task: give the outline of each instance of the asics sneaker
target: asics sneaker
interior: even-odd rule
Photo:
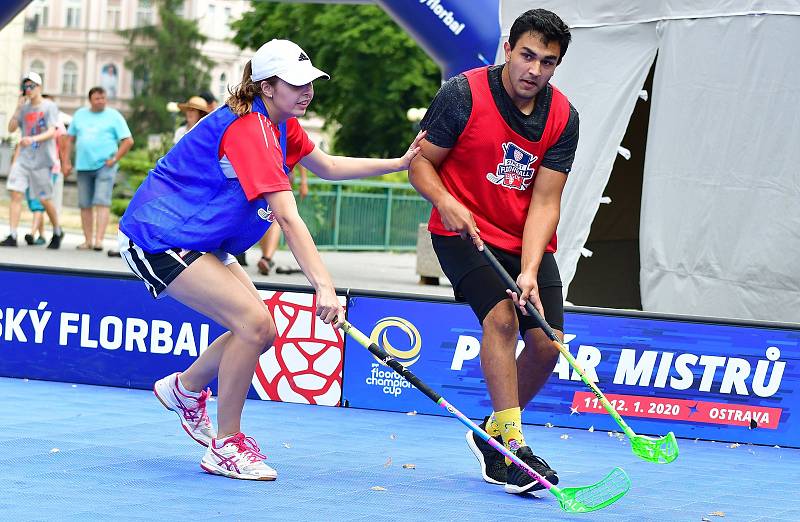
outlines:
[[[507,469],[503,455],[480,437],[476,435],[471,430],[466,433],[466,441],[469,448],[479,462],[481,467],[481,473],[484,481],[493,484],[501,485],[506,483]],[[479,426],[485,431],[489,417],[486,417]],[[493,438],[502,445],[502,438],[498,436]]]
[[[507,481],[505,487],[505,492],[513,494],[520,494],[544,489],[544,486],[530,476],[512,462],[507,469]],[[540,457],[533,454],[531,449],[527,446],[523,446],[517,450],[515,454],[519,458],[545,479],[554,485],[558,484],[559,480],[555,470],[551,469],[549,465]]]
[[[259,452],[260,450],[254,439],[240,432],[224,440],[218,439],[212,439],[200,464],[201,468],[208,473],[232,478],[248,480],[260,480],[271,481],[277,479],[277,472],[263,461],[267,457]]]
[[[183,428],[189,436],[204,446],[208,446],[216,434],[207,413],[206,403],[211,394],[210,388],[198,394],[186,394],[180,391],[178,384],[178,377],[181,373],[174,373],[157,381],[154,386],[154,394],[167,409],[176,413],[180,419]]]

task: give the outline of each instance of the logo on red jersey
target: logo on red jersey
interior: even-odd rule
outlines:
[[[535,169],[534,164],[538,159],[538,157],[511,142],[507,142],[502,144],[504,155],[502,163],[498,164],[495,173],[487,173],[486,178],[492,183],[496,185],[501,185],[506,188],[524,191],[529,187],[532,182],[535,175]]]

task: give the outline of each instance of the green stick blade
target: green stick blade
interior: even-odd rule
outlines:
[[[605,478],[593,485],[581,487],[570,487],[559,489],[555,487],[550,490],[558,499],[564,511],[578,513],[595,511],[606,507],[623,497],[630,490],[631,482],[625,471],[620,468],[614,468]]]
[[[631,448],[634,454],[643,459],[655,463],[666,464],[672,462],[678,457],[679,451],[677,441],[673,432],[670,432],[666,435],[659,438],[648,437],[643,435],[636,435],[631,438]]]

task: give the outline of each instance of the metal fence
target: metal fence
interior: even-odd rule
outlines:
[[[415,250],[418,224],[428,221],[431,205],[414,191],[410,184],[366,181],[349,181],[341,183],[333,183],[311,178],[308,183],[315,186],[304,201],[298,200],[298,208],[318,247],[327,250]]]

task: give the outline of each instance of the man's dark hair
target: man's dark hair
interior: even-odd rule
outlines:
[[[210,91],[206,90],[200,93],[199,96],[202,98],[209,104],[215,103],[217,101],[215,97]]]
[[[520,15],[514,22],[510,30],[509,41],[510,47],[513,49],[521,36],[528,33],[533,32],[540,34],[546,46],[551,41],[555,41],[559,43],[561,49],[558,63],[560,63],[566,53],[568,47],[571,40],[571,34],[569,28],[561,18],[553,12],[543,9],[532,9]]]
[[[90,89],[88,93],[88,98],[91,99],[91,98],[95,93],[106,94],[106,90],[102,87],[96,86]]]

